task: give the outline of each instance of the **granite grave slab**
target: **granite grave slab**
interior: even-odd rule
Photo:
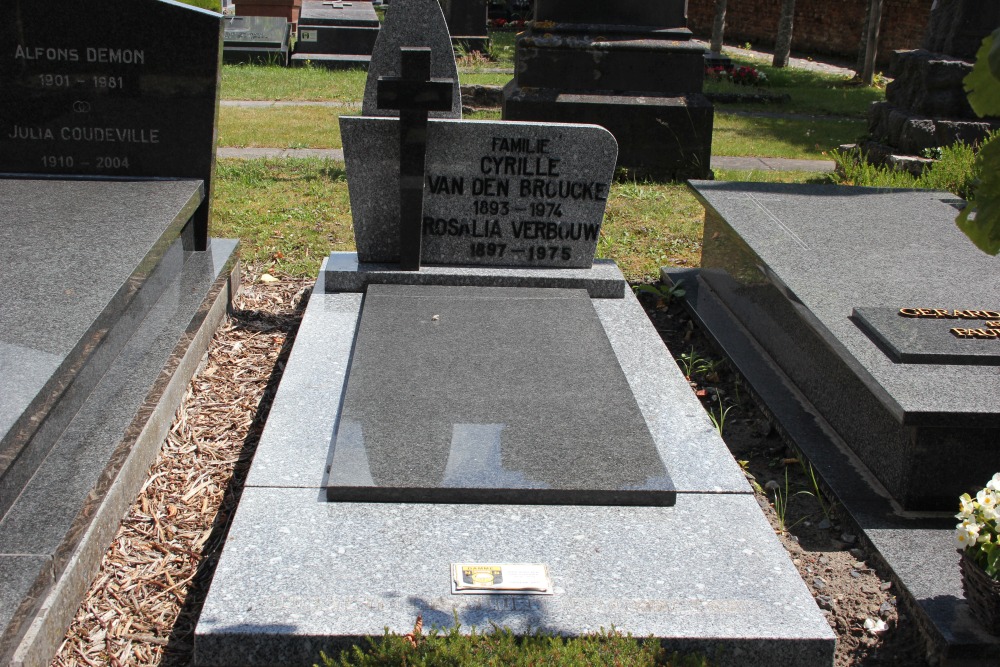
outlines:
[[[224,18],[224,36],[223,59],[224,63],[248,63],[288,65],[290,54],[291,23],[281,17],[262,17],[233,16]]]
[[[208,238],[208,216],[214,160],[222,34],[222,15],[162,0],[35,3],[13,0],[0,4],[0,238],[0,579],[0,664],[49,665],[128,505],[140,486],[207,343],[227,309],[238,265],[235,241]]]
[[[203,250],[207,243],[208,205],[212,190],[222,35],[221,15],[162,0],[83,0],[47,5],[51,11],[40,11],[34,0],[9,0],[0,5],[0,43],[7,45],[0,58],[0,154],[0,174],[72,175],[76,176],[196,178],[206,183],[206,201],[196,214],[195,246]],[[184,48],[177,48],[177,35],[184,35]]]
[[[381,502],[426,502],[669,505],[676,499],[665,461],[659,455],[586,291],[538,288],[405,286],[371,285],[366,294],[337,434],[332,447],[327,496],[330,500]]]
[[[953,224],[959,202],[950,193],[814,186],[761,185],[697,182],[692,186],[707,208],[701,281],[727,307],[899,504],[906,510],[952,510],[957,496],[981,483],[982,470],[1000,467],[1000,450],[995,446],[1000,419],[992,389],[1000,380],[989,316],[1000,310],[996,284],[997,260],[978,251]],[[954,335],[950,330],[983,331],[983,335]],[[931,317],[941,311],[950,317]]]

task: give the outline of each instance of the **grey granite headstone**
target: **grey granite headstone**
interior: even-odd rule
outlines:
[[[447,25],[438,0],[394,0],[387,14],[373,51],[364,96],[362,110],[363,116],[398,116],[398,111],[377,108],[376,85],[378,77],[400,77],[400,47],[429,47],[431,51],[431,77],[436,78],[449,78],[458,82],[458,74]],[[460,90],[456,87],[451,111],[430,113],[431,118],[462,118]]]
[[[854,308],[854,321],[874,339],[895,361],[908,363],[965,364],[1000,365],[1000,313],[997,309],[959,308]],[[914,311],[933,311],[935,315],[921,316],[907,316]]]
[[[590,267],[593,261],[618,149],[612,134],[598,126],[507,122],[431,120],[429,124],[424,185],[422,263],[431,264],[556,267]],[[398,190],[398,120],[342,116],[341,121],[357,249],[361,262],[390,262],[399,259],[398,218],[398,198],[384,195]]]
[[[530,504],[599,504],[672,505],[675,498],[673,485],[592,304],[585,290],[374,285],[368,287],[349,371],[342,415],[333,447],[327,488],[329,500],[420,502],[480,502]]]
[[[291,24],[284,17],[244,16],[224,17],[224,36],[223,59],[225,63],[258,63],[287,65],[290,49]]]

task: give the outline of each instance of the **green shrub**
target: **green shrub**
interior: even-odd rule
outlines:
[[[366,647],[355,646],[340,653],[335,659],[322,655],[324,667],[368,667],[398,665],[417,667],[455,667],[464,666],[527,667],[531,665],[545,665],[549,667],[580,667],[596,665],[614,665],[622,667],[642,667],[660,665],[671,667],[708,667],[705,658],[698,656],[668,656],[656,640],[641,642],[630,635],[623,635],[612,630],[577,638],[565,638],[541,632],[518,638],[510,629],[494,626],[490,632],[480,633],[473,628],[471,634],[463,635],[458,624],[443,634],[435,629],[426,634],[397,635],[387,632],[382,638],[368,638]]]
[[[973,196],[982,168],[975,163],[979,147],[959,142],[951,146],[941,148],[939,158],[932,166],[925,168],[920,175],[916,176],[887,167],[874,166],[868,163],[857,148],[845,153],[834,153],[842,183],[855,186],[878,187],[916,188],[949,191],[965,199]]]

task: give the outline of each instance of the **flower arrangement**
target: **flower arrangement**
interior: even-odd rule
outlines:
[[[955,540],[959,549],[985,571],[988,576],[995,580],[1000,579],[997,572],[1000,565],[1000,541],[998,541],[998,519],[1000,515],[998,504],[1000,500],[1000,473],[997,473],[974,498],[967,493],[960,496],[960,508],[956,518],[960,520],[956,527]]]
[[[767,81],[766,74],[750,66],[730,67],[728,69],[722,66],[707,66],[705,72],[706,76],[709,80],[720,81],[728,81],[736,85],[757,86],[764,85]]]

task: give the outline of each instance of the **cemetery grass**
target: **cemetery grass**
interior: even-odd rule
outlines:
[[[799,159],[825,159],[828,153],[843,144],[856,142],[865,132],[866,121],[846,118],[796,118],[745,116],[718,112],[715,117],[712,152],[717,155],[752,157],[775,157]],[[355,107],[296,106],[273,108],[252,108],[227,106],[220,109],[218,145],[230,147],[331,148],[342,148],[338,119],[340,115],[358,115],[361,111]],[[484,109],[464,116],[470,119],[500,119],[500,109]]]
[[[763,61],[740,58],[732,58],[735,67],[750,66],[767,76],[767,82],[757,87],[733,84],[727,81],[713,81],[706,78],[704,90],[708,93],[745,94],[757,93],[777,98],[787,94],[788,102],[775,100],[765,103],[741,102],[716,105],[716,111],[737,110],[844,116],[865,120],[872,102],[884,101],[886,92],[882,88],[861,86],[847,76],[794,68],[775,68]]]

